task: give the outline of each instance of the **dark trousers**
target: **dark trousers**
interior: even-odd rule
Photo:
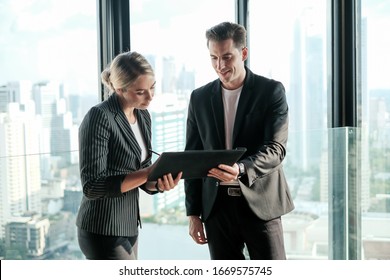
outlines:
[[[205,227],[211,259],[216,260],[236,260],[245,259],[243,252],[245,244],[247,248],[251,260],[285,260],[286,256],[285,252],[282,225],[280,217],[269,221],[262,220],[253,213],[243,195],[237,196],[232,196],[228,195],[228,186],[220,186],[217,198],[212,212],[210,216],[205,222]],[[231,192],[235,194],[238,192]]]
[[[138,236],[128,237],[112,236],[108,236],[97,234],[92,233],[78,228],[78,240],[80,248],[83,253],[87,259],[92,260],[136,260],[137,258]]]

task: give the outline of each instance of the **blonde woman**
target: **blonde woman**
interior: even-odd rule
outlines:
[[[172,190],[178,183],[181,178],[181,172],[174,179],[171,174],[165,175],[157,181],[151,182],[146,180],[151,168],[151,118],[147,109],[154,96],[155,82],[154,72],[150,64],[141,54],[134,52],[127,52],[117,55],[110,65],[101,74],[102,81],[111,93],[107,100],[91,108],[84,118],[79,129],[79,139],[80,171],[83,190],[83,197],[77,217],[78,237],[80,248],[87,259],[137,259],[137,249],[138,227],[140,223],[139,204],[139,188],[151,194]]]

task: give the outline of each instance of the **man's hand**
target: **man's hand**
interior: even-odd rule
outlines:
[[[207,243],[207,239],[205,235],[204,228],[203,224],[199,216],[189,216],[189,234],[197,244],[205,244]]]
[[[236,162],[233,166],[225,165],[226,164],[221,164],[216,168],[210,169],[208,175],[209,177],[213,177],[223,182],[234,181],[232,180],[237,180],[239,173],[239,168],[237,163]]]

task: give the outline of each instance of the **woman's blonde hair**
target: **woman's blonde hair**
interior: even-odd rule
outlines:
[[[116,56],[110,64],[102,71],[101,76],[102,82],[110,93],[114,92],[118,89],[125,89],[128,87],[141,75],[149,74],[154,75],[154,72],[150,64],[144,56],[136,52],[125,52]]]

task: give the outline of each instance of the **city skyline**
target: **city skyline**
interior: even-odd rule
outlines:
[[[49,217],[49,223],[54,225],[52,244],[71,243],[75,228],[73,220],[81,190],[78,174],[78,156],[76,142],[77,127],[86,111],[99,101],[97,97],[97,57],[94,16],[96,12],[89,9],[97,3],[91,0],[82,3],[81,10],[68,17],[66,11],[75,5],[68,2],[56,6],[45,0],[40,2],[32,1],[4,1],[0,7],[11,7],[15,13],[6,13],[7,9],[0,9],[0,29],[5,36],[0,37],[0,49],[5,49],[0,55],[0,139],[5,144],[0,149],[0,223],[2,228],[9,217],[35,210]],[[328,136],[335,132],[346,133],[348,128],[330,129],[325,124],[327,117],[326,86],[328,82],[325,64],[326,58],[326,33],[307,33],[307,29],[324,31],[325,18],[317,18],[319,26],[306,25],[303,17],[296,20],[295,15],[288,20],[295,23],[279,63],[273,72],[273,56],[278,55],[277,51],[267,52],[268,46],[252,52],[261,52],[263,56],[270,56],[268,63],[261,67],[262,59],[252,61],[253,66],[258,63],[259,74],[269,74],[282,77],[288,75],[287,80],[296,82],[295,86],[288,82],[287,91],[291,113],[291,130],[285,167],[296,203],[296,211],[286,218],[286,242],[291,256],[325,257],[328,253],[326,248],[329,222],[328,194],[329,154]],[[150,108],[153,124],[153,145],[159,152],[167,150],[180,150],[184,148],[186,103],[191,92],[198,84],[217,78],[210,65],[203,33],[198,38],[189,60],[199,67],[186,64],[185,44],[168,48],[177,36],[175,31],[170,34],[170,23],[176,26],[185,20],[195,19],[197,13],[175,16],[177,11],[172,11],[172,18],[157,23],[150,19],[134,24],[134,38],[142,38],[143,33],[162,32],[158,40],[166,39],[166,44],[161,47],[161,53],[152,53],[161,46],[151,44],[157,39],[153,37],[137,41],[137,48],[147,50],[148,59],[156,70],[158,93]],[[389,148],[387,139],[390,134],[390,97],[390,87],[378,90],[369,86],[370,67],[362,72],[362,83],[369,88],[362,90],[364,125],[361,129],[366,130],[360,147],[365,153],[359,158],[365,171],[354,176],[362,181],[362,215],[364,219],[363,238],[389,240],[388,231],[381,231],[389,226],[389,212],[385,190],[388,183],[388,161],[382,157]],[[144,201],[145,215],[154,217],[156,223],[163,223],[174,220],[181,222],[184,216],[183,189]],[[380,32],[366,38],[363,31],[363,45],[369,47],[380,38]],[[371,61],[369,50],[363,47],[362,62]],[[390,79],[383,80],[383,76],[378,76],[375,85],[386,85]],[[26,227],[17,222],[14,228],[15,232]],[[31,228],[40,232],[40,219]],[[172,30],[183,32],[187,30],[184,25]],[[47,223],[45,217],[41,229],[45,233]],[[47,27],[44,18],[56,23]],[[70,233],[59,234],[63,228],[70,229]],[[154,216],[159,210],[167,210],[163,215]],[[149,6],[145,5],[137,10],[146,12]],[[347,152],[343,150],[340,156],[349,159]],[[187,34],[184,44],[190,42],[191,34]],[[171,212],[169,207],[178,208],[181,212]],[[388,58],[387,54],[381,57],[384,64]],[[384,12],[390,5],[386,5],[379,11]],[[361,128],[357,128],[348,132],[357,133]],[[18,38],[23,38],[19,45],[15,42]],[[349,175],[347,169],[340,177]],[[263,20],[271,20],[272,13]],[[190,30],[194,33],[197,28],[192,26]],[[271,5],[281,5],[280,0]],[[31,9],[38,9],[29,16]],[[376,113],[384,113],[385,119]],[[57,214],[67,217],[58,219]],[[367,26],[367,35],[372,30]],[[177,48],[181,50],[175,57]],[[382,24],[383,17],[377,20]]]

